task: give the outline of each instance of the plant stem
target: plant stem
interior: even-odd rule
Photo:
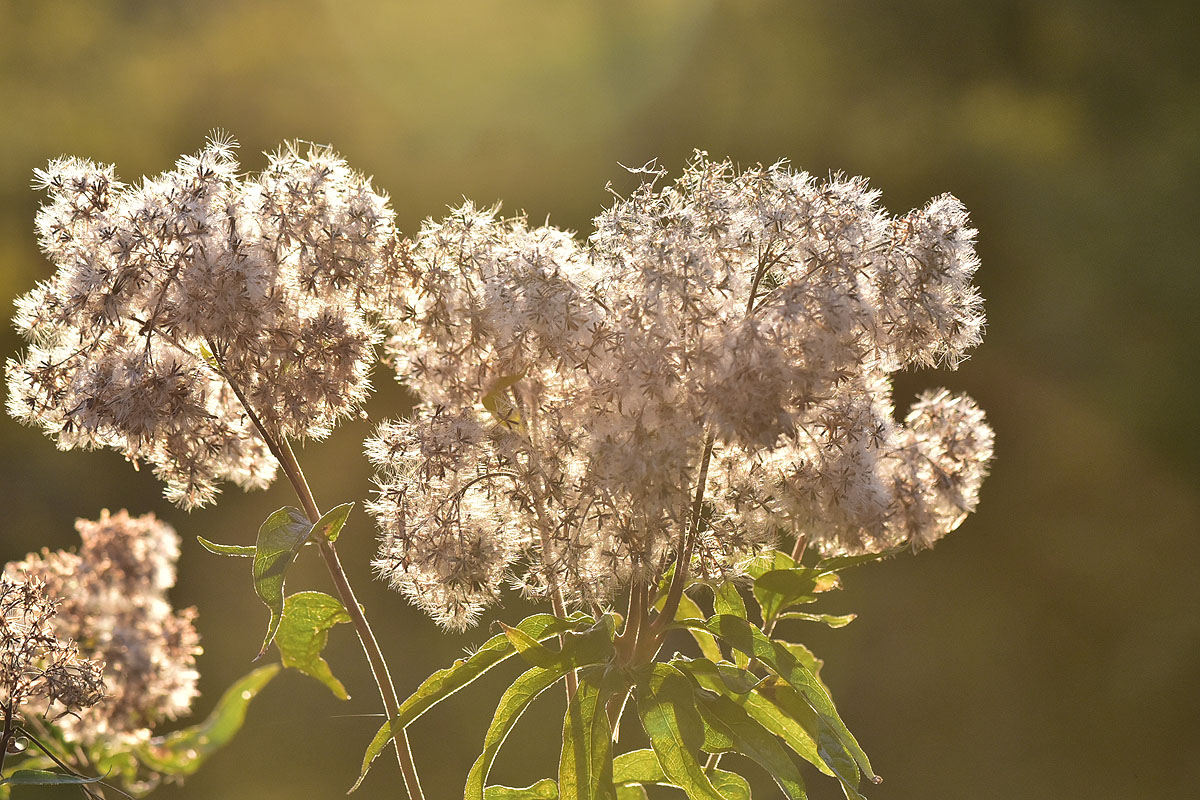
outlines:
[[[370,625],[342,566],[333,543],[319,536],[319,549],[343,605],[349,614],[367,658],[389,718],[396,718],[400,705],[387,664]],[[281,436],[279,459],[310,521],[314,523],[320,519],[321,513],[288,440]],[[408,795],[411,800],[423,800],[423,794],[405,729],[393,730],[393,742]]]
[[[318,546],[341,602],[350,617],[366,656],[389,719],[396,719],[400,705],[387,664],[369,623],[357,599],[332,542],[319,536]],[[322,515],[298,461],[286,437],[273,435],[262,422],[237,384],[227,372],[217,355],[218,370],[231,387],[258,432],[284,470],[310,522],[315,524]],[[405,728],[392,731],[392,740],[407,792],[410,800],[425,800],[423,795]],[[215,355],[219,352],[210,342],[210,349]]]
[[[667,625],[674,621],[686,582],[693,550],[698,536],[703,510],[703,502],[710,462],[714,444],[714,436],[710,431],[706,436],[696,488],[690,523],[683,533],[681,544],[676,555],[675,570],[662,611],[652,626],[653,635],[656,640],[661,637]]]

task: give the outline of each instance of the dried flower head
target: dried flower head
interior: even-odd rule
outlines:
[[[105,693],[102,678],[103,662],[81,658],[75,643],[57,633],[54,624],[58,604],[47,594],[45,584],[35,576],[0,576],[0,705],[10,710],[24,706],[36,707],[43,712],[78,713],[98,703]]]
[[[195,659],[200,652],[194,623],[195,609],[174,610],[166,594],[175,582],[175,564],[179,555],[179,539],[174,530],[151,514],[133,518],[124,510],[114,515],[104,510],[98,521],[78,520],[76,526],[82,541],[78,553],[63,551],[30,554],[24,561],[11,563],[5,568],[6,580],[24,576],[39,583],[59,609],[51,624],[56,635],[74,640],[85,655],[106,663],[104,701],[60,724],[65,735],[73,741],[93,742],[102,739],[145,739],[157,722],[187,714],[197,693]]]
[[[889,373],[908,367],[958,363],[983,335],[982,299],[970,281],[978,264],[966,211],[948,194],[902,217],[890,219],[863,178],[820,181],[783,163],[741,171],[700,153],[672,186],[651,180],[601,214],[588,241],[467,204],[440,222],[426,221],[401,266],[406,278],[390,316],[389,362],[427,404],[409,420],[384,424],[366,447],[379,469],[380,498],[371,506],[383,532],[376,570],[446,625],[468,625],[498,593],[506,576],[533,593],[561,591],[577,602],[604,602],[629,581],[654,579],[690,540],[690,568],[710,577],[735,572],[746,555],[775,542],[780,533],[806,536],[827,554],[872,551],[905,543],[924,548],[953,528],[974,505],[991,454],[992,434],[972,401],[940,393],[924,396],[902,424],[894,418]]]
[[[168,498],[188,508],[212,501],[218,481],[229,480],[248,488],[268,485],[277,466],[249,416],[251,410],[273,436],[322,437],[364,400],[378,335],[369,317],[387,289],[395,232],[387,199],[327,148],[287,145],[272,155],[262,174],[242,176],[230,139],[213,138],[199,154],[181,158],[174,169],[133,186],[119,183],[112,167],[66,157],[37,172],[37,186],[50,194],[36,217],[40,244],[58,272],[17,302],[16,328],[31,344],[23,358],[7,363],[9,413],[52,434],[61,448],[113,447],[132,459],[148,462],[166,483]]]

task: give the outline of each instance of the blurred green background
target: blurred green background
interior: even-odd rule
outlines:
[[[997,458],[978,513],[932,552],[857,571],[827,610],[859,612],[850,628],[809,636],[844,716],[886,779],[872,799],[944,798],[1183,797],[1200,785],[1200,611],[1195,574],[1200,497],[1196,381],[1200,156],[1200,34],[1191,3],[1053,2],[426,2],[274,0],[78,2],[0,0],[0,295],[8,302],[49,272],[34,243],[31,170],[64,153],[113,162],[126,180],[162,171],[219,127],[239,137],[245,168],[261,168],[260,152],[292,137],[330,143],[390,193],[404,232],[466,196],[587,233],[591,216],[635,179],[620,168],[656,158],[676,172],[695,147],[748,164],[786,158],[820,176],[835,169],[869,176],[894,213],[951,190],[966,203],[978,228],[989,326],[985,343],[957,373],[903,376],[896,397],[903,407],[918,389],[942,383],[975,395],[997,429]],[[111,453],[59,453],[47,438],[0,419],[3,560],[76,542],[71,521],[106,507],[159,512],[185,539],[176,603],[198,605],[204,644],[201,712],[250,664],[267,618],[241,570],[200,550],[194,535],[247,543],[265,514],[292,501],[285,483],[252,495],[229,490],[216,507],[187,514],[165,504],[155,481]],[[184,786],[161,789],[156,798],[341,797],[376,726],[377,699],[351,631],[338,629],[329,660],[356,696],[340,704],[319,684],[293,673],[278,679],[255,705],[241,737]],[[341,545],[403,692],[487,635],[446,636],[368,576],[374,533],[357,511]],[[430,800],[457,797],[501,683],[495,678],[464,691],[410,730]],[[359,450],[369,425],[354,422],[301,454],[323,505],[367,496],[370,472]],[[518,726],[493,776],[518,785],[550,773],[558,744],[556,696]],[[381,761],[358,795],[364,799],[403,796],[394,765]],[[375,421],[403,409],[403,395],[385,373],[368,410]],[[318,564],[303,563],[291,587],[329,588]],[[814,775],[812,798],[840,797],[836,784]],[[0,348],[10,355],[22,345],[6,325]],[[499,614],[510,621],[526,610],[514,601]],[[758,774],[758,798],[778,795]]]

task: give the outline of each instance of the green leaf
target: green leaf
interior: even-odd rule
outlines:
[[[723,656],[713,636],[701,627],[689,627],[688,631],[696,642],[702,654],[707,658],[720,661]],[[707,616],[696,602],[685,592],[681,595],[675,620],[694,619],[705,620]],[[653,607],[660,612],[665,604],[666,594],[661,592]],[[667,571],[673,571],[673,564]]]
[[[695,703],[691,682],[675,668],[667,664],[655,663],[649,677],[637,685],[636,694],[640,719],[664,774],[670,783],[683,789],[692,800],[725,800],[714,786],[696,756],[704,741],[704,724]]]
[[[731,646],[758,660],[794,687],[817,714],[822,727],[831,735],[831,740],[848,753],[872,782],[880,781],[872,771],[866,755],[840,718],[827,691],[813,673],[783,645],[768,638],[755,626],[735,616],[729,615],[715,615],[706,624],[706,628]]]
[[[235,682],[222,696],[209,716],[201,723],[151,740],[135,747],[135,753],[140,761],[152,770],[170,775],[192,775],[208,757],[232,740],[243,724],[249,704],[281,669],[279,665],[271,664],[257,669]]]
[[[525,376],[523,372],[518,374],[501,376],[492,387],[483,397],[481,402],[484,407],[497,421],[501,425],[510,430],[520,430],[522,423],[519,412],[515,405],[503,394]]]
[[[323,514],[313,526],[313,530],[317,532],[331,543],[336,542],[351,510],[354,508],[354,502],[339,505]]]
[[[0,785],[42,785],[87,784],[99,782],[103,778],[81,776],[58,772],[30,769],[20,769],[12,773],[9,777],[0,779]]]
[[[781,679],[775,678],[762,682],[752,697],[753,702],[746,704],[746,710],[766,727],[784,740],[792,750],[826,774],[837,778],[843,785],[851,800],[860,799],[857,789],[860,779],[860,770],[852,754],[845,749],[819,715],[796,689]]]
[[[370,768],[371,764],[393,737],[393,731],[406,727],[435,705],[478,678],[493,667],[517,653],[508,633],[501,633],[489,639],[473,654],[466,658],[455,661],[450,667],[434,672],[402,703],[396,718],[384,722],[366,749],[358,778],[350,791],[354,791],[362,782]],[[515,628],[537,640],[545,639],[595,623],[592,618],[583,614],[576,614],[565,620],[546,614],[535,614],[520,622]]]
[[[328,664],[321,654],[326,645],[330,629],[336,624],[351,622],[351,617],[338,600],[326,594],[313,591],[294,593],[286,598],[280,627],[275,638],[275,644],[280,653],[283,666],[293,668],[323,683],[340,699],[348,701],[349,697],[344,686],[332,673]]]
[[[738,589],[732,581],[724,581],[714,592],[714,613],[720,615],[733,615],[743,619],[747,619],[747,609]],[[749,659],[745,654],[735,650],[733,656],[736,666],[743,668],[748,667]]]
[[[282,618],[286,572],[311,534],[313,526],[298,508],[286,507],[273,512],[264,522],[260,528],[253,565],[254,588],[256,593],[269,609],[271,615],[267,633],[257,658],[261,658],[274,639]]]
[[[843,615],[817,614],[802,612],[787,612],[779,615],[778,619],[783,620],[788,619],[792,619],[822,623],[831,628],[839,628],[844,627],[857,618],[855,613]]]
[[[649,797],[644,787],[640,784],[630,784],[618,785],[615,787],[616,793],[616,800],[649,800]]]
[[[813,603],[816,594],[836,588],[840,585],[836,573],[819,571],[814,569],[799,567],[788,569],[766,571],[755,579],[753,592],[762,612],[764,625],[776,618],[778,614],[800,604]]]
[[[746,573],[756,580],[763,574],[769,571],[795,568],[797,564],[788,554],[781,551],[768,551],[751,560],[746,566]]]
[[[760,682],[752,673],[723,663],[719,664],[703,659],[674,658],[670,662],[698,683],[701,687],[725,696],[742,707],[753,719],[773,734],[780,737],[787,746],[827,775],[834,777],[835,773],[820,756],[817,743],[817,736],[821,728],[816,712],[801,701],[802,707],[791,708],[786,712],[771,701],[771,695],[761,692],[762,683],[778,683],[794,693],[788,685],[780,679],[772,677]],[[852,769],[854,781],[857,782],[858,772],[853,760],[847,757]]]
[[[616,677],[618,673],[600,665],[580,670],[577,690],[570,700],[564,719],[558,786],[562,800],[612,800],[615,794],[613,783],[611,754],[612,736],[606,709],[607,700],[617,691],[628,687]]]
[[[215,543],[208,540],[201,536],[196,536],[198,542],[207,550],[215,554],[238,557],[253,557],[256,553],[257,547],[249,545],[227,545]]]
[[[546,778],[528,787],[517,788],[495,785],[486,787],[484,791],[484,800],[557,800],[559,796],[557,785],[553,779]]]
[[[807,796],[802,778],[797,768],[777,738],[753,718],[737,703],[719,694],[701,689],[697,694],[698,707],[707,727],[713,728],[721,738],[731,741],[730,749],[748,757],[767,770],[790,800],[806,800]]]
[[[536,697],[563,678],[568,670],[533,667],[522,674],[505,690],[498,704],[491,723],[485,735],[483,748],[469,772],[464,791],[464,800],[480,800],[489,796],[485,786],[488,774],[496,756],[505,739],[523,712]],[[559,795],[555,784],[555,798]]]
[[[819,560],[816,565],[816,569],[823,571],[839,571],[864,564],[886,559],[910,550],[910,544],[903,544],[880,552],[861,555],[845,556],[839,556]]]
[[[624,790],[640,788],[642,784],[654,785],[675,786],[666,776],[653,750],[645,749],[621,754],[613,760],[614,781],[617,785],[618,800],[625,800]],[[709,777],[712,784],[726,800],[751,800],[750,786],[746,780],[737,774],[718,769],[710,772]],[[629,794],[630,798],[640,800],[646,796],[643,790],[641,795]]]

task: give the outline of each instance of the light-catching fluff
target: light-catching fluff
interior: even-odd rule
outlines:
[[[605,603],[630,580],[656,581],[689,540],[691,569],[703,576],[729,575],[749,555],[785,536],[805,536],[825,553],[863,553],[899,546],[928,547],[973,510],[992,451],[992,433],[972,400],[940,390],[923,395],[902,422],[895,419],[889,374],[902,368],[959,363],[982,338],[982,300],[970,280],[978,265],[966,210],[949,194],[901,217],[889,217],[863,178],[820,180],[782,164],[742,171],[698,154],[675,184],[660,188],[653,179],[600,215],[589,240],[466,204],[441,222],[428,221],[399,261],[405,278],[391,309],[387,358],[423,402],[409,419],[383,423],[366,449],[378,469],[379,495],[371,507],[383,531],[375,569],[448,628],[469,626],[509,580],[532,593],[562,594],[575,603]]]

